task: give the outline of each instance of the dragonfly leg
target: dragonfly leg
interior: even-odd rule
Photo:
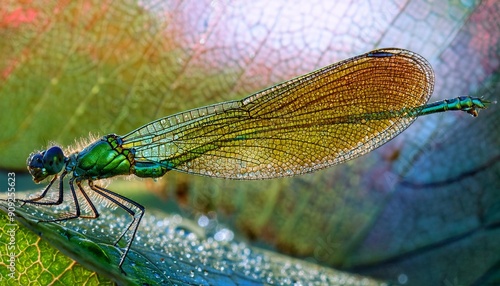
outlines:
[[[93,215],[89,216],[81,216],[81,209],[80,204],[78,200],[74,186],[74,179],[72,178],[69,182],[70,187],[73,200],[75,207],[75,213],[67,213],[60,216],[56,218],[52,219],[39,220],[39,222],[52,222],[63,221],[78,218],[97,218],[99,215],[95,207],[91,201],[86,193],[81,186],[79,181],[76,182],[81,192],[87,203],[90,207],[92,211]],[[39,197],[33,199],[27,200],[21,200],[24,206],[25,203],[37,205],[60,205],[63,201],[63,188],[64,176],[68,173],[64,172],[61,175],[59,185],[59,198],[55,201],[39,201],[45,197],[52,184],[56,179],[55,177]]]
[[[41,195],[35,198],[26,200],[19,200],[24,203],[23,204],[23,205],[27,203],[31,204],[42,205],[60,205],[63,201],[63,180],[64,176],[68,173],[65,170],[61,175],[59,179],[59,195],[57,200],[55,201],[44,201],[40,202],[41,199],[45,198],[46,195],[55,181],[58,179],[57,175],[55,175],[48,185],[43,191]]]
[[[73,213],[66,213],[55,219],[40,220],[42,221],[40,222],[53,222],[70,220],[72,219],[79,218],[81,213],[80,208],[80,204],[77,197],[74,187],[74,179],[72,178],[69,182],[70,187],[75,207],[75,212]],[[62,190],[62,182],[63,176],[61,176],[60,190]],[[62,191],[60,191],[60,197],[62,197]],[[35,204],[39,204],[36,201]]]
[[[92,215],[79,215],[80,218],[92,219],[96,219],[99,217],[99,213],[86,192],[85,191],[81,184],[81,181],[77,181],[76,183],[82,195],[87,203],[87,204],[91,209]],[[71,185],[73,189],[73,185],[71,183]],[[74,190],[73,192],[73,193],[75,197]],[[79,205],[78,207],[77,206],[79,212]]]
[[[144,214],[145,210],[143,206],[136,202],[130,199],[106,189],[99,186],[94,185],[92,181],[89,180],[88,185],[89,183],[90,188],[99,194],[115,204],[129,213],[133,218],[133,220],[115,242],[115,246],[124,236],[131,228],[134,225],[131,237],[126,246],[124,253],[123,253],[119,263],[119,267],[121,268],[128,253],[130,249],[132,243],[135,237],[141,220]],[[127,203],[138,209],[137,213],[131,208],[125,205]]]

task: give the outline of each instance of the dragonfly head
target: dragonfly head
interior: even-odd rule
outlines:
[[[60,172],[64,166],[66,159],[62,150],[62,149],[56,146],[53,146],[47,150],[40,152],[31,153],[27,160],[27,167],[35,182],[38,183],[46,178],[51,175],[54,175]]]

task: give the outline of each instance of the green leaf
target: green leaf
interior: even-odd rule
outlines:
[[[8,267],[2,267],[1,272],[3,279],[12,284],[26,284],[30,281],[37,281],[43,285],[54,283],[67,285],[72,283],[94,285],[99,283],[110,284],[103,277],[121,285],[182,285],[186,284],[207,285],[250,285],[299,283],[309,285],[340,284],[347,285],[380,285],[376,281],[298,260],[275,253],[255,248],[233,241],[222,242],[202,235],[203,231],[195,227],[193,223],[177,215],[171,216],[146,212],[134,245],[123,265],[126,276],[118,267],[121,253],[121,249],[111,243],[124,228],[124,222],[117,211],[101,208],[99,219],[79,219],[56,223],[38,221],[68,211],[67,206],[44,207],[18,203],[12,204],[2,200],[0,204],[1,209],[9,215],[2,215],[0,226],[3,232],[0,248],[5,249],[13,245],[10,253],[16,256],[3,255],[4,266],[8,266],[10,256],[14,258],[13,278],[8,277],[12,270]],[[77,264],[51,247],[75,259]],[[97,274],[82,268],[79,263],[87,268],[96,270]],[[39,235],[41,240],[25,228]],[[23,226],[18,226],[16,221]]]
[[[10,212],[6,203],[2,201],[0,216],[0,247],[1,251],[0,274],[0,283],[3,285],[31,285],[35,283],[42,285],[114,285],[111,281],[98,274],[85,268],[57,250],[49,244],[47,240],[42,239],[23,225],[19,225],[19,221],[28,225],[34,221],[29,222],[22,218],[11,216],[14,214],[12,204]],[[42,229],[36,233],[51,235],[43,229]]]

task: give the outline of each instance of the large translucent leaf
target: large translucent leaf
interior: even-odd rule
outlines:
[[[2,232],[0,243],[3,249],[9,249],[8,255],[2,255],[2,285],[26,285],[32,283],[43,285],[55,284],[64,285],[72,284],[83,285],[110,284],[105,277],[121,285],[253,285],[274,284],[283,285],[294,283],[305,285],[380,285],[380,283],[360,276],[344,273],[274,253],[249,247],[243,243],[223,241],[205,237],[203,231],[193,223],[177,215],[173,216],[146,214],[139,233],[123,267],[125,274],[117,267],[122,251],[113,243],[127,225],[127,218],[122,218],[119,211],[103,209],[99,220],[73,220],[57,223],[39,222],[58,213],[68,211],[66,207],[35,207],[0,200],[0,207],[4,213],[0,225]],[[55,246],[63,253],[73,258],[87,268],[95,270],[99,275],[85,269],[49,246],[45,241]],[[44,242],[28,231],[24,227],[44,238]],[[21,227],[15,223],[21,223]]]
[[[498,100],[498,84],[500,21],[498,0],[483,1],[368,1],[348,3],[268,1],[237,2],[207,1],[178,2],[174,1],[110,2],[73,1],[41,4],[7,1],[1,6],[0,101],[2,129],[0,136],[0,167],[8,171],[24,169],[27,154],[53,141],[66,145],[90,134],[125,133],[156,118],[190,108],[240,97],[275,83],[377,47],[397,46],[415,51],[429,60],[436,71],[436,87],[433,100],[471,94]],[[499,252],[494,243],[498,238],[498,213],[500,181],[498,114],[498,104],[474,118],[465,115],[449,113],[421,118],[403,134],[376,152],[347,164],[308,176],[263,182],[226,181],[175,174],[166,175],[164,183],[149,184],[164,196],[176,197],[181,209],[170,201],[155,206],[193,213],[197,218],[208,212],[208,216],[228,224],[232,229],[265,246],[332,266],[409,284],[465,284],[490,282],[498,276]],[[109,185],[114,190],[120,189],[117,183]],[[26,182],[19,179],[19,188]]]

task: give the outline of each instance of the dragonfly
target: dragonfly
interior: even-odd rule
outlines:
[[[50,181],[38,197],[23,200],[23,203],[38,205],[59,205],[63,203],[64,186],[63,181],[67,178],[74,208],[71,213],[45,221],[62,221],[79,218],[99,218],[99,212],[93,201],[96,195],[125,210],[131,217],[131,221],[115,242],[115,247],[128,231],[129,237],[118,264],[121,270],[146,209],[141,204],[99,185],[99,180],[125,175],[133,175],[143,178],[158,178],[172,170],[218,178],[252,180],[279,178],[309,173],[351,160],[376,149],[402,132],[419,116],[449,111],[463,111],[475,117],[480,109],[486,108],[491,102],[480,98],[465,96],[427,104],[434,87],[434,74],[430,65],[422,56],[404,49],[389,48],[375,50],[331,65],[270,87],[239,100],[223,102],[182,112],[155,120],[124,135],[108,134],[79,151],[66,155],[58,145],[43,151],[31,153],[27,161],[27,168],[36,184],[51,177]],[[46,195],[56,181],[57,198],[47,199]],[[82,203],[90,207],[90,214],[84,215],[82,211]]]

